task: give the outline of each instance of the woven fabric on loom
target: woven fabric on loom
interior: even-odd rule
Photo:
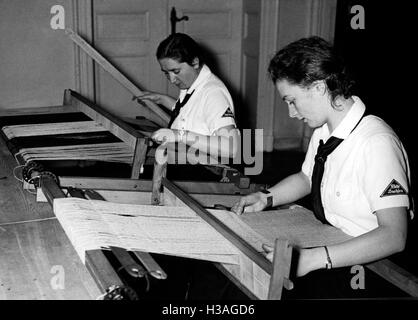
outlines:
[[[288,239],[291,245],[297,247],[312,247],[335,244],[343,242],[353,237],[346,234],[339,229],[332,226],[323,224],[315,218],[312,212],[302,207],[296,206],[294,208],[283,210],[272,210],[241,215],[242,220],[258,233],[266,236],[268,241],[271,242],[275,240],[275,238]]]
[[[232,264],[238,264],[238,251],[233,245],[199,217],[189,207],[175,207],[142,205],[120,204],[103,201],[74,198],[54,199],[54,212],[83,262],[85,261],[85,251],[90,250],[108,248],[112,246],[133,250],[143,251]]]
[[[33,124],[29,124],[8,126],[4,126],[2,129],[4,133],[9,140],[16,137],[39,136],[63,134],[71,133],[92,132],[98,132],[107,130],[103,126],[98,123],[94,121],[78,121],[76,122],[53,123]]]
[[[134,150],[126,144],[114,137],[114,141],[109,141],[111,135],[108,131],[107,136],[102,134],[107,131],[102,125],[94,121],[84,121],[41,123],[34,123],[11,125],[7,125],[2,128],[4,135],[11,141],[16,141],[18,150],[15,154],[15,157],[22,157],[25,162],[33,161],[52,160],[86,160],[112,162],[131,164],[134,157]],[[47,139],[51,140],[55,137],[60,137],[62,140],[52,140],[59,145],[41,146]],[[97,133],[104,139],[94,138],[95,143],[89,143],[86,141],[92,137],[91,133]],[[28,143],[23,143],[23,140],[17,141],[16,139],[32,139],[37,137],[45,137],[34,141],[34,144]],[[74,144],[68,144],[69,139],[67,135],[72,135]],[[24,148],[21,144],[26,145]]]
[[[82,160],[90,160],[114,162],[118,162],[130,164],[133,160],[134,152],[129,146],[122,142],[117,143],[88,144],[82,145],[61,146],[53,147],[23,148],[14,156],[20,155],[26,162],[40,160],[69,160],[73,159]]]

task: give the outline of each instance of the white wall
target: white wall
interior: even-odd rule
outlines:
[[[72,42],[68,39],[63,30],[53,30],[50,26],[51,15],[50,10],[53,5],[61,5],[65,8],[67,26],[71,28],[71,0],[0,0],[0,109],[61,105],[64,89],[74,87],[74,56]]]
[[[312,131],[300,121],[289,118],[287,105],[282,100],[271,81],[266,75],[269,62],[276,52],[291,42],[301,38],[313,35],[318,35],[332,41],[334,33],[336,6],[336,0],[263,0],[261,14],[260,55],[259,64],[257,118],[257,128],[263,128],[264,151],[272,151],[276,149],[306,149]]]

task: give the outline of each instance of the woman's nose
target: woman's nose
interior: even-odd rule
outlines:
[[[297,112],[295,107],[291,105],[288,105],[289,113],[289,117],[293,118],[297,116],[298,112]]]
[[[170,73],[168,77],[170,82],[174,84],[176,79],[176,76],[175,75]]]

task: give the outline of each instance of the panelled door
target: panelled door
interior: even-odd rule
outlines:
[[[230,90],[232,94],[239,92],[240,86],[241,52],[242,10],[242,0],[168,0],[168,11],[175,9],[179,18],[187,15],[188,20],[183,20],[178,23],[176,27],[176,31],[185,33],[189,35],[199,43],[206,51],[210,68],[223,80]],[[170,93],[175,93],[174,88],[169,88]]]
[[[183,20],[176,25],[176,31],[188,34],[204,47],[208,54],[210,67],[227,85],[230,89],[232,94],[238,94],[240,87],[241,43],[242,7],[242,0],[94,0],[93,5],[93,29],[94,46],[113,64],[141,89],[167,93],[174,97],[178,97],[178,89],[169,83],[161,71],[155,55],[158,44],[171,33],[170,14],[174,7],[178,17],[188,16],[188,21]],[[142,115],[152,120],[155,116],[131,100],[131,94],[104,70],[97,66],[95,72],[96,102],[116,115],[132,117]]]
[[[166,36],[168,25],[168,20],[166,6],[166,0],[93,0],[93,31],[94,45],[105,57],[142,90],[166,91],[166,79],[161,76],[160,68],[155,57],[155,51],[160,40]],[[97,65],[95,72],[96,103],[118,116],[133,117],[143,115],[151,120],[156,117],[153,113],[144,108],[131,99],[132,95],[109,74]]]

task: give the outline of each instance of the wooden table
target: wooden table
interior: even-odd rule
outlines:
[[[95,299],[101,294],[86,268],[82,263],[53,213],[48,203],[36,203],[36,196],[22,189],[22,183],[13,177],[13,170],[17,165],[1,138],[0,141],[0,293],[0,299],[10,299],[32,300],[45,299],[50,300]]]

